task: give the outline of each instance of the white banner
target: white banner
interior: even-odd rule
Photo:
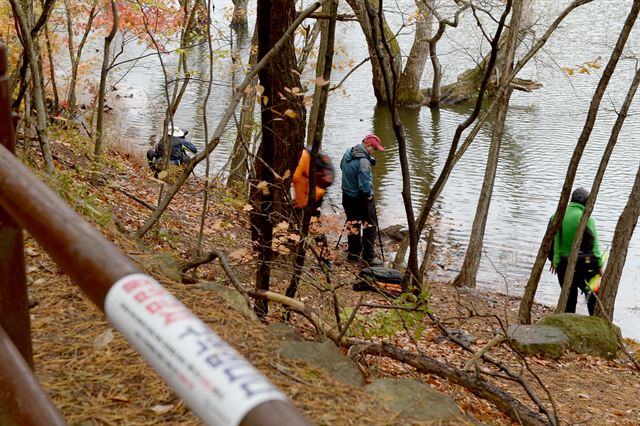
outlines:
[[[238,425],[247,412],[259,404],[269,400],[288,400],[285,396],[235,350],[225,342],[153,278],[143,274],[134,274],[122,278],[111,287],[105,300],[105,312],[107,317],[132,345],[182,398],[198,417],[207,425],[226,426]]]

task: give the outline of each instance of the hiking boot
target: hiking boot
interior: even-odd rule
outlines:
[[[371,258],[373,259],[366,259],[362,260],[368,265],[366,266],[372,267],[379,266],[383,266],[383,262],[380,260],[376,258]]]
[[[354,255],[350,253],[348,253],[347,257],[347,261],[352,263],[356,263],[361,261],[362,259],[361,260],[360,256]]]

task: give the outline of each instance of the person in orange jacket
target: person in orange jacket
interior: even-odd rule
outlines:
[[[293,182],[296,208],[303,209],[307,207],[310,189],[309,174],[311,156],[309,147],[305,147],[302,152],[300,159],[293,176]],[[333,182],[335,175],[335,171],[327,154],[319,150],[316,163],[316,177],[315,181],[316,187],[316,209],[313,214],[315,216],[320,216],[320,209],[326,190]]]

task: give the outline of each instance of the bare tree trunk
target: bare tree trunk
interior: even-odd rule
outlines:
[[[617,223],[612,243],[611,251],[602,280],[599,297],[602,305],[597,304],[594,315],[599,317],[613,320],[615,304],[619,283],[627,255],[629,243],[636,227],[640,213],[640,168],[639,166],[637,174],[626,205]]]
[[[444,34],[446,26],[457,27],[460,14],[468,8],[469,4],[464,5],[456,11],[453,20],[448,20],[441,18],[435,9],[435,2],[432,0],[428,2],[428,6],[432,13],[438,20],[438,28],[433,36],[428,40],[429,46],[429,54],[431,61],[433,72],[433,76],[431,89],[424,92],[422,96],[426,104],[432,108],[438,108],[440,104],[441,92],[442,70],[437,52],[437,44]]]
[[[386,59],[391,57],[391,48],[385,36],[381,0],[377,12],[366,0],[369,19],[372,24],[372,32],[371,37],[374,42],[376,57],[381,65],[390,112],[392,124],[398,145],[398,151],[402,173],[402,195],[408,227],[409,241],[409,256],[407,270],[403,284],[404,289],[411,287],[416,294],[421,293],[421,280],[417,257],[418,235],[416,231],[416,225],[412,203],[410,173],[407,156],[406,145],[406,140],[403,127],[397,115],[398,85],[398,73],[391,62]],[[385,49],[387,56],[383,53],[383,48]]]
[[[572,246],[571,253],[568,260],[564,281],[562,285],[562,289],[556,309],[556,313],[561,313],[565,311],[566,306],[576,266],[579,250],[587,224],[587,221],[590,216],[596,201],[598,192],[607,167],[608,163],[618,139],[619,134],[626,119],[630,107],[640,82],[640,69],[637,70],[612,130],[610,137],[600,162],[599,167],[596,173],[590,194],[576,232]]]
[[[111,0],[112,19],[112,26],[110,31],[104,39],[102,67],[101,68],[100,82],[98,96],[97,111],[94,153],[94,168],[92,176],[92,184],[95,185],[97,183],[98,169],[102,152],[103,131],[104,108],[106,92],[106,84],[109,68],[109,60],[111,49],[111,44],[118,30],[118,11],[116,5],[115,0]]]
[[[55,4],[55,0],[46,0],[42,6],[41,14],[34,25],[33,2],[25,0],[23,2],[23,13],[26,19],[27,27],[31,28],[30,34],[32,40],[37,40],[40,31],[48,21],[49,18]],[[26,77],[26,73],[30,63],[28,50],[23,48],[23,52],[20,58],[20,66],[12,76],[11,93],[19,86],[18,93],[13,102],[11,109],[18,110],[27,89],[28,83]],[[22,44],[24,42],[21,37],[21,30],[19,22],[15,29]],[[36,53],[40,53],[39,49],[36,45]]]
[[[29,25],[27,16],[22,6],[18,0],[10,0],[11,6],[21,34],[21,41],[27,55],[33,84],[33,98],[36,108],[36,130],[38,135],[40,146],[44,161],[46,173],[53,174],[55,169],[48,139],[47,130],[47,125],[46,110],[44,102],[44,93],[43,78],[39,58],[40,58],[37,40],[33,39],[31,35],[31,26]]]
[[[232,29],[246,28],[248,25],[247,0],[233,0],[234,8],[231,24]]]
[[[202,115],[204,135],[204,140],[208,140],[209,135],[208,124],[207,107],[211,92],[213,81],[213,70],[214,66],[213,62],[214,54],[212,43],[211,25],[206,25],[206,37],[208,52],[208,78],[205,98],[202,102]],[[201,254],[203,237],[204,237],[204,228],[208,210],[210,178],[210,160],[208,155],[205,160],[205,177],[203,187],[203,201],[198,233],[198,237],[196,245],[196,252],[198,256]],[[211,10],[213,6],[210,3],[205,5],[207,23],[211,21]]]
[[[46,46],[47,50],[48,62],[51,78],[51,89],[53,93],[53,114],[57,115],[60,110],[60,102],[56,80],[55,75],[55,69],[53,61],[53,51],[51,45],[49,34],[48,25],[46,22],[45,24],[44,30],[45,34]]]
[[[354,12],[359,22],[368,45],[369,56],[373,59],[371,60],[372,74],[372,84],[375,96],[378,102],[382,104],[388,104],[389,99],[386,92],[383,74],[382,75],[381,63],[377,60],[376,51],[376,41],[371,38],[371,28],[372,24],[367,13],[365,4],[367,0],[347,0],[347,2]],[[397,41],[393,36],[389,29],[383,15],[382,18],[385,30],[385,34],[390,41],[393,59],[386,58],[387,62],[395,65],[397,73],[400,73],[402,62],[399,45]],[[380,0],[371,0],[371,6],[377,9]]]
[[[92,28],[93,19],[97,16],[97,3],[94,3],[89,13],[88,17],[82,37],[76,49],[74,46],[73,15],[70,5],[69,0],[65,0],[67,39],[70,62],[70,76],[67,89],[66,98],[67,109],[66,116],[70,121],[75,117],[76,107],[76,89],[79,64],[82,56],[82,52]]]
[[[301,237],[296,249],[296,254],[294,260],[294,271],[286,292],[287,297],[294,298],[297,292],[299,282],[306,256],[306,247],[311,218],[316,208],[316,187],[315,176],[317,155],[321,145],[323,133],[326,108],[333,61],[335,38],[336,19],[338,7],[338,0],[329,0],[323,7],[322,11],[329,15],[329,20],[320,24],[322,34],[316,70],[316,84],[314,94],[314,99],[310,114],[308,138],[312,147],[309,164],[309,189],[307,205],[303,214],[300,232]]]
[[[403,70],[398,82],[397,93],[397,102],[400,107],[421,107],[423,100],[423,96],[421,90],[420,85],[427,60],[429,57],[429,38],[431,35],[431,28],[433,16],[424,0],[416,0],[415,3],[418,9],[418,13],[416,17],[414,40]],[[431,4],[434,0],[429,0]]]
[[[540,246],[532,271],[524,292],[519,310],[519,322],[523,324],[529,324],[531,320],[531,309],[541,274],[554,237],[560,226],[568,201],[580,160],[594,126],[600,103],[619,60],[636,18],[640,9],[640,0],[635,0],[619,36],[615,47],[594,93],[585,123],[578,140],[568,167],[560,197],[553,219],[549,224]]]
[[[484,234],[493,190],[506,118],[512,89],[510,87],[502,93],[498,99],[497,117],[494,123],[490,147],[488,152],[484,178],[470,236],[470,241],[460,273],[453,281],[453,286],[476,288],[476,278],[480,263],[482,251]],[[503,76],[508,76],[512,70],[515,57],[516,48],[519,43],[519,29],[522,13],[522,0],[514,0],[513,11],[506,40],[506,50],[499,73]]]
[[[305,141],[304,107],[300,98],[293,93],[294,88],[300,90],[300,82],[299,75],[290,71],[296,68],[295,51],[293,39],[287,38],[285,45],[259,73],[260,82],[264,88],[261,117],[262,121],[262,141],[255,164],[256,176],[251,197],[254,208],[251,213],[252,239],[257,242],[259,260],[256,275],[256,288],[260,290],[268,290],[270,285],[270,264],[273,258],[272,243],[273,225],[286,217],[285,213],[290,207],[283,201],[288,198],[291,177],[284,179],[285,172],[294,170]],[[295,0],[258,0],[258,60],[262,59],[282,37],[295,19]],[[260,315],[266,315],[268,307],[266,303],[258,303],[255,308]]]
[[[432,90],[427,90],[426,95],[430,104],[436,103],[442,103],[453,104],[473,100],[477,95],[484,73],[484,69],[488,61],[488,55],[474,68],[466,71],[459,75],[455,82],[445,86],[437,88],[437,94]],[[524,39],[525,34],[530,30],[533,0],[524,0],[522,7],[521,22],[518,31],[522,33],[517,35],[517,39],[519,43]],[[503,55],[506,51],[507,36],[512,29],[507,29],[500,46],[496,69],[503,69],[503,62],[508,59]],[[497,80],[503,76],[494,75],[490,81],[488,87],[488,97],[493,98],[498,87]],[[519,80],[519,86],[532,90],[539,87],[537,83],[525,80]],[[475,11],[473,5],[471,9]]]
[[[251,142],[255,124],[254,113],[256,102],[256,91],[255,87],[258,81],[257,75],[243,94],[240,116],[237,126],[237,135],[232,154],[230,165],[230,170],[227,182],[227,188],[237,189],[246,196],[248,167],[248,161],[250,150]],[[248,63],[248,68],[251,69],[256,66],[257,60],[257,28],[252,38],[251,51]]]

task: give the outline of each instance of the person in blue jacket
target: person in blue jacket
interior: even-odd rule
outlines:
[[[188,132],[183,131],[177,127],[169,128],[168,134],[170,138],[170,162],[176,165],[181,165],[186,164],[191,161],[191,157],[186,152],[197,153],[197,148],[193,143],[186,140],[185,137]],[[155,175],[160,171],[160,163],[164,154],[164,145],[162,140],[156,144],[155,149],[149,150],[146,154],[150,168],[153,170]]]
[[[374,151],[385,151],[379,137],[373,134],[368,134],[361,143],[348,149],[344,154],[340,165],[342,172],[342,203],[347,217],[348,227],[348,261],[356,261],[363,260],[371,266],[377,266],[383,264],[375,257],[374,246],[377,224],[374,200],[374,192],[372,178],[372,166],[375,165]]]

